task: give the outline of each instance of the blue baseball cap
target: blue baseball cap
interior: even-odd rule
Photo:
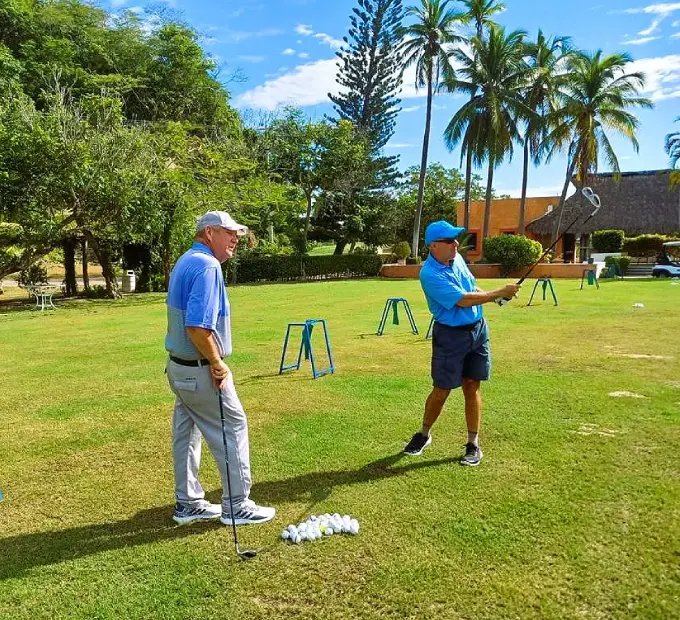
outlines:
[[[459,235],[465,231],[465,228],[452,226],[449,222],[443,220],[436,221],[428,225],[425,232],[425,245],[428,246],[434,242],[445,239],[456,239]]]

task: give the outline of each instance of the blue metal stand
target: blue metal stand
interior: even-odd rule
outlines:
[[[289,323],[284,342],[279,375],[285,371],[294,369],[299,370],[301,363],[303,351],[306,359],[310,360],[314,379],[329,373],[334,373],[335,368],[325,319],[311,319],[301,323]],[[323,330],[329,362],[329,366],[321,370],[317,370],[311,341],[313,328],[317,324],[321,324]],[[296,363],[284,365],[286,353],[290,336],[291,328],[302,327],[302,334],[300,346]]]
[[[431,338],[432,336],[433,327],[434,323],[434,316],[432,316],[430,321],[426,336],[426,340]]]
[[[412,331],[413,334],[418,335],[419,333],[408,302],[405,298],[388,298],[382,316],[377,333],[378,336],[382,336],[384,332],[386,322],[391,308],[393,312],[393,319],[392,323],[395,325],[399,325],[398,309],[398,303],[403,303],[406,314],[409,320]]]
[[[553,286],[551,278],[538,278],[535,283],[529,302],[527,306],[531,305],[536,289],[540,283],[542,283],[543,295],[543,301],[547,300],[546,299],[547,289],[549,287],[554,301],[554,305],[557,307],[558,303]]]
[[[582,272],[582,276],[580,290],[583,290],[584,281],[587,276],[587,282],[589,286],[595,284],[599,291],[599,285],[597,275],[595,269],[587,269]]]

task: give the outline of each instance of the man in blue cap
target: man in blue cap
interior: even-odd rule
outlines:
[[[459,243],[458,238],[465,229],[441,220],[428,225],[425,235],[425,244],[429,249],[429,255],[421,270],[420,280],[430,311],[434,317],[431,370],[433,382],[433,389],[426,402],[422,429],[414,434],[404,450],[407,455],[419,456],[432,440],[430,430],[439,416],[452,389],[463,388],[468,437],[461,465],[478,466],[483,456],[478,439],[481,416],[481,382],[489,379],[491,366],[488,328],[482,313],[482,304],[493,302],[502,297],[512,298],[519,292],[520,285],[510,283],[497,290],[485,292],[477,288],[474,278],[458,251]]]

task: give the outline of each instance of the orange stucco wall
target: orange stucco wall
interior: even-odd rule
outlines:
[[[580,278],[585,270],[595,270],[594,265],[554,263],[541,263],[533,271],[530,278],[550,277],[555,278]],[[386,278],[418,278],[420,273],[421,265],[407,265],[385,264],[379,275]],[[494,278],[501,278],[501,269],[499,265],[491,264],[473,265],[469,268],[477,279]],[[517,279],[524,275],[525,269],[507,275],[509,279]]]
[[[512,199],[497,199],[492,202],[491,215],[489,226],[489,236],[495,236],[504,233],[520,233],[518,229],[520,205],[520,198]],[[467,255],[470,262],[475,262],[481,258],[481,243],[484,219],[485,200],[471,201],[469,232],[477,233],[478,246],[476,251],[468,251]],[[544,197],[531,197],[526,199],[525,216],[525,225],[544,214],[550,205],[556,206],[559,202],[559,196],[548,196]],[[457,207],[457,220],[459,226],[464,222],[464,203],[459,203]],[[557,248],[557,253],[562,254],[561,243]]]

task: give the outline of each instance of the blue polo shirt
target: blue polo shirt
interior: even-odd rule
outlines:
[[[168,326],[165,344],[166,349],[171,355],[185,359],[199,359],[203,357],[190,340],[185,327],[197,327],[212,330],[222,358],[230,355],[232,351],[230,319],[230,308],[221,266],[208,247],[203,244],[196,242],[177,262],[171,274],[166,304]]]
[[[457,326],[475,323],[482,318],[483,314],[481,305],[463,308],[456,305],[465,293],[476,292],[476,282],[462,256],[458,253],[450,265],[441,264],[431,254],[424,263],[420,273],[420,280],[430,311],[437,322],[451,326]]]

